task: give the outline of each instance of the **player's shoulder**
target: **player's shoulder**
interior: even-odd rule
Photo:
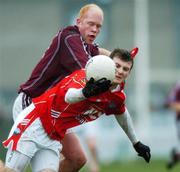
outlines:
[[[75,24],[74,26],[72,25],[73,26],[68,26],[63,29],[62,32],[64,36],[71,35],[75,35],[73,34],[80,35],[80,33],[78,28]]]
[[[68,85],[68,87],[72,86],[73,85],[77,85],[84,86],[86,82],[86,81],[85,77],[86,79],[85,70],[83,69],[79,69],[81,70],[77,70],[75,71],[70,75],[66,77],[61,81],[61,85],[66,84],[64,85]]]
[[[72,73],[71,77],[75,79],[76,80],[84,80],[84,82],[86,77],[85,70],[86,69],[79,69],[81,70],[77,70]]]
[[[117,97],[119,99],[120,97],[121,102],[123,99],[123,102],[126,98],[126,95],[124,91],[124,89],[125,83],[121,83],[121,84],[116,87],[116,88],[111,91],[111,93],[113,96],[111,97]]]

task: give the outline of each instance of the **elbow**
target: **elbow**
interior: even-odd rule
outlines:
[[[65,96],[65,102],[69,104],[71,104],[76,103],[72,100],[74,99],[71,99],[68,95],[67,93]]]

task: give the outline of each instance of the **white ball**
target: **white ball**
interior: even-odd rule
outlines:
[[[86,73],[86,78],[88,81],[91,77],[95,79],[96,80],[98,80],[102,78],[105,78],[111,81],[112,82],[115,78],[115,73],[116,67],[114,62],[110,57],[103,55],[98,55],[89,59],[85,67]]]

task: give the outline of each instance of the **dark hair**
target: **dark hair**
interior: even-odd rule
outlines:
[[[130,53],[130,51],[123,49],[117,48],[115,49],[111,52],[110,57],[112,59],[115,57],[117,57],[121,59],[123,61],[128,62],[132,62],[132,65],[130,69],[132,69],[134,64],[134,61]]]

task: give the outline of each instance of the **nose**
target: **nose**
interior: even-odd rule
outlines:
[[[118,74],[122,74],[123,73],[123,69],[120,67],[121,68],[116,68],[116,73]]]
[[[92,31],[96,33],[98,32],[98,28],[95,24],[92,28]]]

